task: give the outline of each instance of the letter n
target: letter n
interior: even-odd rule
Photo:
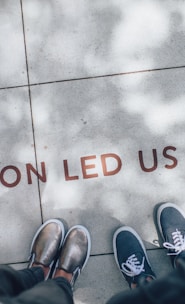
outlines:
[[[37,169],[34,168],[30,163],[26,164],[27,174],[28,180],[28,184],[32,184],[31,170],[38,178],[38,179],[42,181],[42,182],[46,182],[46,176],[45,163],[43,162],[41,162],[41,166],[42,174],[39,174]]]

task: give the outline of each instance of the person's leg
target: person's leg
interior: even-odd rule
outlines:
[[[73,304],[73,294],[72,289],[74,288],[74,284],[77,278],[85,266],[89,257],[91,244],[90,237],[89,233],[85,227],[78,225],[71,228],[66,235],[54,272],[52,278],[44,282],[39,283],[34,287],[22,293],[15,298],[17,304],[21,303],[28,304],[46,304]]]
[[[147,302],[147,300],[145,296],[141,294],[139,288],[137,289],[124,291],[117,294],[112,297],[106,304],[148,304],[152,303],[153,304],[155,302]]]
[[[36,267],[32,269],[26,269],[18,271],[17,271],[10,267],[5,265],[1,265],[0,268],[0,283],[1,281],[0,288],[0,296],[10,296],[10,297],[14,296],[18,294],[24,290],[33,286],[38,283],[44,279],[44,274],[42,268],[38,267]]]
[[[23,304],[21,303],[28,304],[60,304],[73,304],[73,294],[71,286],[69,282],[64,278],[60,278],[56,279],[49,279],[40,283],[36,285],[32,288],[25,291],[19,294],[17,297],[13,298],[15,302],[15,304]],[[0,300],[1,302],[1,297]]]
[[[52,219],[45,222],[37,231],[33,239],[31,247],[31,253],[29,265],[29,269],[26,269],[17,271],[10,267],[5,265],[0,267],[0,296],[7,296],[11,297],[15,296],[19,294],[23,291],[28,289],[47,278],[50,272],[56,254],[60,249],[61,244],[64,238],[64,227],[61,221],[54,219]]]
[[[184,304],[185,302],[185,261],[179,258],[179,262],[177,268],[172,272],[162,278],[154,280],[154,281],[148,284],[143,284],[145,285],[140,284],[139,287],[131,291],[122,292],[112,297],[106,304],[143,304],[143,303],[150,304],[175,304],[173,303]]]

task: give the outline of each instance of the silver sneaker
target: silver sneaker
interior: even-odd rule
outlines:
[[[35,234],[31,245],[29,263],[28,268],[32,267],[33,263],[36,264],[42,264],[42,265],[50,268],[50,270],[45,280],[49,277],[52,267],[53,263],[55,262],[55,258],[61,247],[65,234],[65,229],[63,224],[61,220],[57,219],[49,219],[51,220],[47,220],[43,225],[42,224]]]
[[[72,279],[70,283],[72,288],[73,288],[75,282],[78,277],[85,266],[87,262],[90,255],[91,246],[91,242],[90,235],[88,231],[85,227],[80,225],[76,225],[71,228],[67,233],[63,244],[59,258],[56,264],[56,268],[54,269],[61,269],[67,272],[72,274]]]

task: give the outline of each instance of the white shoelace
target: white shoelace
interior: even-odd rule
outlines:
[[[145,257],[143,257],[142,262],[141,264],[134,253],[133,255],[132,255],[128,258],[126,262],[121,264],[122,269],[120,270],[123,272],[127,275],[131,277],[133,277],[140,274],[140,273],[145,271],[144,266]]]
[[[166,249],[173,250],[175,251],[171,253],[168,253],[168,255],[176,255],[180,254],[184,249],[185,251],[185,236],[183,236],[181,232],[177,229],[176,230],[176,231],[172,233],[172,236],[174,244],[172,244],[168,242],[164,242],[163,245]]]

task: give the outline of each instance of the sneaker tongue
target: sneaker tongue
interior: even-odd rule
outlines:
[[[185,235],[185,229],[181,227],[183,226],[180,225],[176,225],[176,226],[175,230],[174,227],[170,227],[167,229],[166,236],[166,241],[169,242],[173,243],[174,240],[173,235],[178,232],[183,236]]]

